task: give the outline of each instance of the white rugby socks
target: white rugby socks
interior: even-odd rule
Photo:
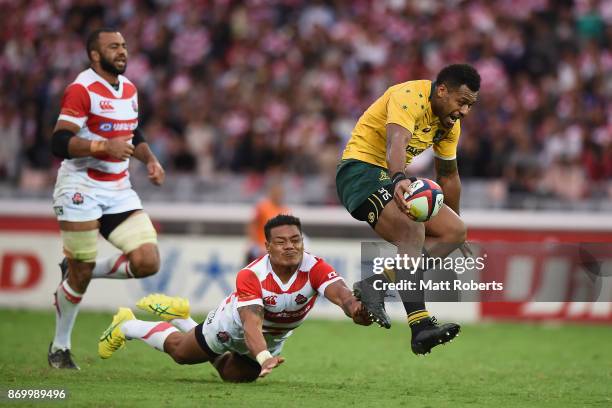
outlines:
[[[75,321],[83,294],[75,291],[69,286],[67,280],[63,280],[59,285],[54,295],[56,311],[56,326],[55,335],[51,349],[52,352],[62,349],[71,349],[71,334]]]
[[[127,279],[134,278],[134,276],[130,269],[129,261],[126,255],[122,254],[116,254],[106,258],[98,258],[92,272],[92,279],[96,278],[117,279]]]
[[[196,322],[189,316],[187,319],[174,319],[170,320],[170,323],[177,328],[182,332],[188,332],[192,329],[197,326],[198,323]]]
[[[167,337],[171,334],[179,331],[168,322],[151,322],[139,320],[129,320],[121,325],[121,331],[123,332],[127,339],[139,339],[160,351],[164,352],[164,343]]]

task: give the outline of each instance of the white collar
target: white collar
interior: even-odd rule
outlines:
[[[303,262],[304,258],[303,256],[302,261],[287,283],[283,283],[281,279],[278,276],[273,270],[271,264],[269,254],[268,256],[267,263],[267,267],[268,271],[272,276],[274,280],[283,291],[286,292],[296,280]]]
[[[97,78],[98,82],[102,83],[115,97],[120,98],[123,94],[123,83],[124,83],[122,75],[118,75],[118,78],[119,86],[117,90],[105,79],[96,72],[93,68],[89,68],[89,69],[93,75]]]

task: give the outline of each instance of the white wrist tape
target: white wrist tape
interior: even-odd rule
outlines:
[[[261,366],[267,360],[273,357],[271,353],[267,350],[264,350],[257,354],[256,359],[256,360]]]

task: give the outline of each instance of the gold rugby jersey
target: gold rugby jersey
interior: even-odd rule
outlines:
[[[365,111],[358,121],[343,153],[342,159],[356,159],[382,167],[387,168],[386,153],[386,124],[393,123],[401,126],[412,132],[412,137],[406,149],[406,165],[414,158],[432,145],[436,157],[447,160],[456,159],[456,151],[460,133],[460,120],[457,120],[451,129],[447,129],[441,126],[439,120],[433,113],[431,109],[430,96],[433,89],[433,81],[425,80],[417,80],[402,83],[392,86]]]

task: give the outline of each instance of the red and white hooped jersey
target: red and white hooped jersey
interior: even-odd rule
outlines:
[[[273,271],[269,259],[269,255],[265,255],[250,264],[239,272],[236,279],[236,291],[226,298],[219,309],[225,309],[227,318],[231,318],[242,329],[242,324],[237,308],[253,304],[264,306],[264,316],[263,329],[264,335],[283,335],[298,327],[305,319],[314,305],[318,295],[323,295],[327,286],[342,279],[329,264],[322,259],[304,252],[303,260],[298,269],[287,283],[283,283]]]
[[[89,140],[104,140],[119,137],[132,137],[134,131],[138,125],[138,111],[137,90],[134,84],[122,75],[118,75],[119,85],[117,91],[91,68],[80,73],[74,82],[67,87],[62,98],[60,114],[58,120],[64,120],[78,125],[80,129],[77,136]],[[129,160],[117,160],[105,154],[100,154],[93,157],[88,157],[65,159],[62,163],[60,171],[81,172],[91,179],[98,181],[127,181]]]

